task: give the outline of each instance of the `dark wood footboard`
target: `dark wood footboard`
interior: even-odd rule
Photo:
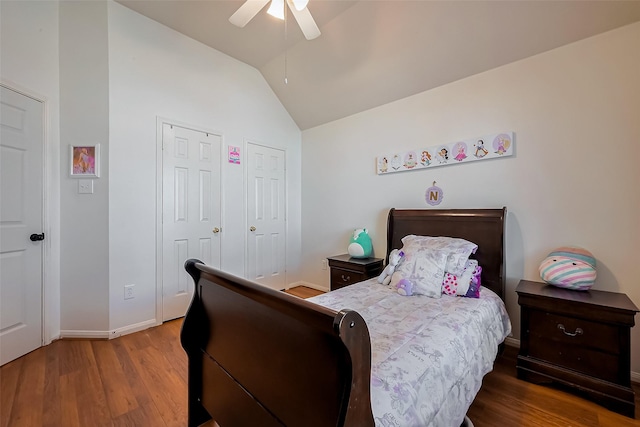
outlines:
[[[267,288],[209,267],[197,260],[188,260],[184,266],[196,284],[193,300],[185,318],[181,333],[181,343],[188,356],[188,400],[189,426],[195,427],[212,418],[223,427],[246,426],[352,426],[365,427],[374,425],[370,399],[371,349],[369,333],[365,322],[357,312],[346,310],[336,312],[290,295]]]

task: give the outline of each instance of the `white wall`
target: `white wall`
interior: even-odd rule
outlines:
[[[515,338],[519,337],[519,310],[515,288],[520,279],[539,280],[538,265],[551,250],[561,245],[576,245],[589,249],[598,260],[596,289],[625,293],[640,307],[640,289],[635,265],[640,257],[640,206],[638,150],[640,135],[640,57],[638,51],[640,27],[637,23],[386,105],[303,132],[302,277],[307,281],[329,288],[329,272],[321,269],[322,258],[346,252],[349,233],[355,227],[369,227],[376,256],[385,256],[386,216],[389,208],[427,208],[423,192],[435,181],[445,191],[441,208],[508,207],[506,239],[507,308],[511,316]],[[515,157],[379,176],[375,175],[375,156],[500,132],[515,131]],[[640,327],[632,328],[632,371],[640,372]]]
[[[300,250],[300,131],[257,70],[144,17],[114,2],[109,2],[109,116],[110,120],[109,241],[110,282],[109,289],[111,329],[118,329],[155,319],[156,299],[156,117],[163,117],[222,133],[225,153],[228,145],[241,147],[241,165],[229,164],[223,155],[222,269],[244,276],[245,262],[244,242],[246,230],[244,185],[247,141],[285,149],[287,154],[288,199],[287,282],[296,281]],[[123,287],[129,284],[136,284],[136,298],[124,301]]]
[[[44,339],[47,344],[60,334],[60,178],[59,81],[58,58],[59,51],[58,34],[58,2],[42,1],[0,1],[0,79],[10,87],[23,91],[45,102],[45,118],[47,122],[45,129],[45,229],[44,304],[45,324]]]
[[[94,331],[107,331],[109,327],[109,301],[108,296],[109,276],[109,108],[107,38],[107,3],[103,1],[63,1],[59,5],[60,75],[60,121],[61,155],[60,169],[62,175],[60,188],[61,214],[61,330],[63,336],[104,336]],[[100,144],[100,177],[93,180],[94,194],[78,194],[78,180],[68,176],[69,166],[69,145],[89,145]]]
[[[288,206],[287,283],[298,281],[300,258],[300,179],[301,133],[257,70],[185,37],[114,2],[1,1],[0,6],[2,41],[0,72],[1,81],[47,101],[46,193],[45,342],[63,333],[67,336],[102,336],[156,322],[156,118],[160,116],[222,132],[225,150],[228,145],[240,146],[244,155],[247,140],[287,150]],[[223,245],[222,268],[243,276],[245,265],[245,157],[241,165],[223,164]],[[67,177],[69,144],[102,144],[102,176],[94,181],[94,195],[78,195],[77,181]],[[136,283],[136,299],[123,301],[123,285]]]

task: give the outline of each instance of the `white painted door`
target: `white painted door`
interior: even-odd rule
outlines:
[[[248,177],[247,181],[248,207],[247,269],[248,278],[271,288],[279,290],[284,289],[286,285],[285,269],[286,259],[285,176],[285,151],[249,143],[247,147],[247,163]]]
[[[163,254],[162,259],[163,321],[184,316],[193,295],[193,282],[184,269],[184,262],[190,258],[197,258],[209,265],[220,268],[221,236],[221,136],[165,123],[162,128],[163,160]]]
[[[30,235],[43,235],[43,103],[1,86],[0,101],[0,327],[0,364],[4,364],[42,346],[42,284],[43,244],[42,240],[31,241]]]

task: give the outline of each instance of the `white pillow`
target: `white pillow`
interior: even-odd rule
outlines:
[[[402,261],[396,268],[391,278],[390,285],[393,289],[397,289],[397,284],[403,279],[410,281],[413,286],[412,293],[436,298],[440,298],[442,294],[442,284],[444,276],[448,253],[443,251],[426,247],[421,247],[408,249],[403,248],[405,255]]]
[[[403,251],[414,251],[423,248],[428,248],[445,252],[448,254],[445,269],[445,271],[457,276],[462,275],[467,261],[470,255],[476,252],[478,245],[460,238],[407,235],[402,239],[403,247]]]

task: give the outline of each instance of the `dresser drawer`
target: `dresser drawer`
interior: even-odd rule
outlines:
[[[364,273],[346,269],[332,268],[331,271],[331,289],[333,290],[353,284],[362,281],[366,280],[368,278]]]
[[[531,310],[529,321],[529,333],[534,340],[541,339],[550,340],[555,345],[561,345],[572,346],[596,350],[617,355],[620,351],[620,335],[619,337],[620,330],[617,326],[603,323],[599,323],[587,320],[536,310]]]

